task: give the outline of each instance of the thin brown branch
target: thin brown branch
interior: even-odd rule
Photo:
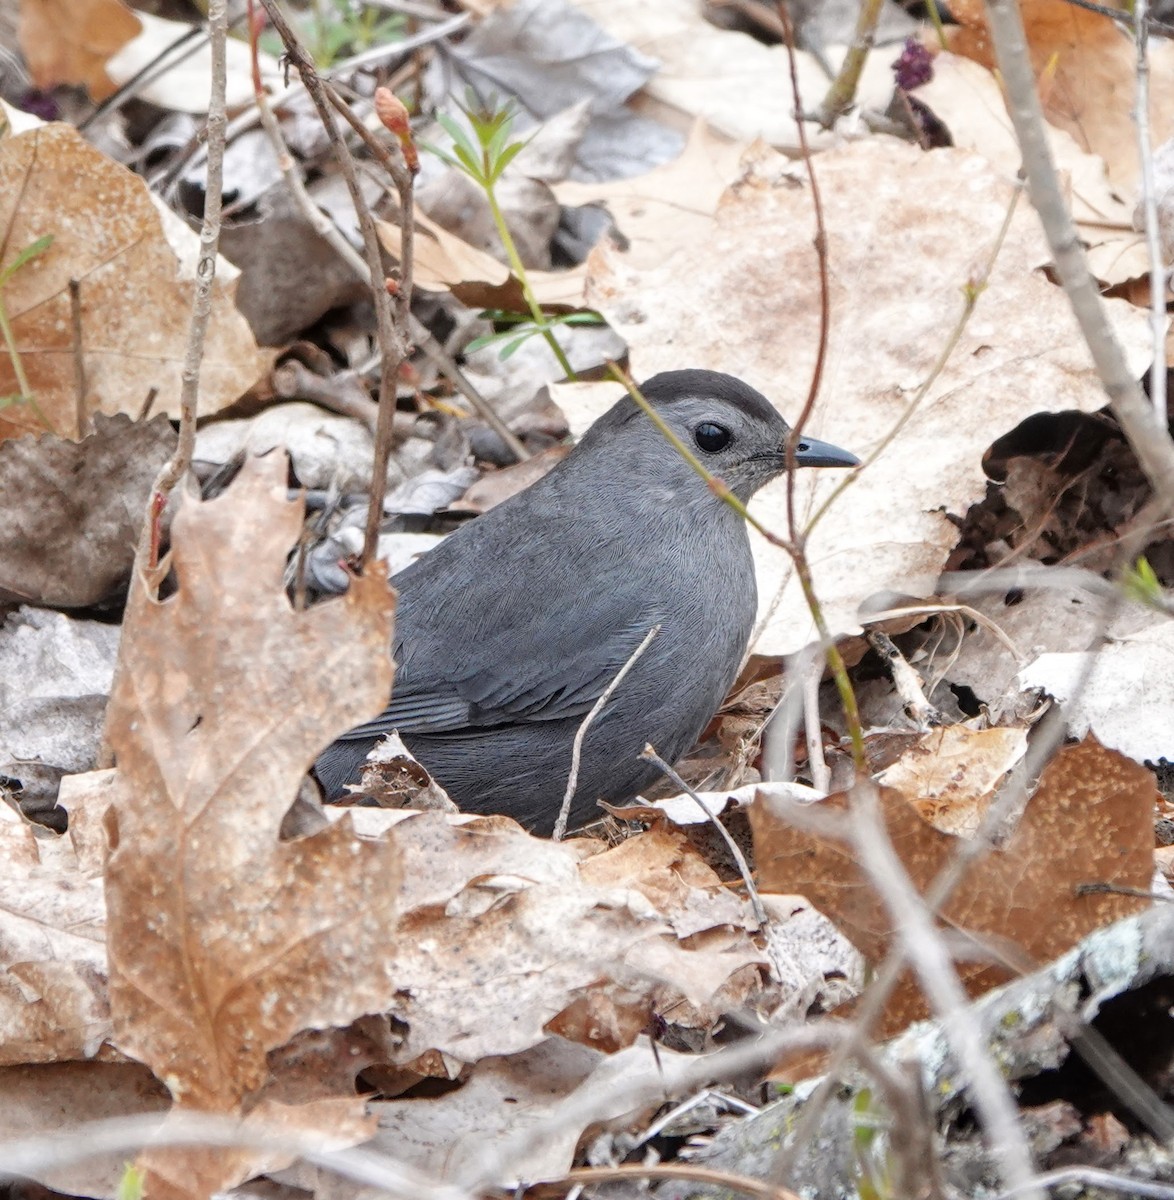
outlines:
[[[326,85],[275,0],[260,0],[281,39],[291,63],[302,80],[331,142],[354,206],[364,245],[364,253],[377,320],[377,335],[382,360],[379,393],[379,404],[370,505],[361,562],[365,566],[375,554],[387,482],[387,468],[391,450],[398,371],[408,352],[408,328],[397,328],[393,313],[374,219],[362,191],[354,158],[335,121]]]
[[[795,120],[801,155],[808,177],[811,193],[815,231],[813,243],[817,258],[820,284],[820,322],[816,356],[806,400],[786,442],[786,474],[788,531],[796,558],[804,553],[805,535],[798,527],[795,511],[796,454],[805,424],[809,420],[819,393],[826,362],[830,332],[830,287],[827,231],[820,189],[814,167],[803,116],[794,27],[785,0],[779,0],[778,11],[785,30],[785,45],[788,59]]]
[[[521,1196],[546,1197],[565,1196],[568,1187],[597,1183],[652,1180],[673,1180],[700,1183],[764,1200],[799,1200],[796,1193],[783,1187],[747,1176],[713,1168],[687,1163],[644,1164],[630,1163],[607,1167],[585,1167],[573,1169],[560,1179],[533,1185],[522,1192]]]
[[[136,551],[135,572],[156,565],[159,536],[158,524],[169,494],[188,472],[193,452],[201,365],[211,314],[219,242],[223,184],[223,164],[226,122],[226,80],[227,0],[210,0],[209,25],[211,40],[211,86],[207,125],[208,145],[204,210],[194,288],[192,314],[181,377],[179,434],[176,449],[156,478]]]
[[[573,742],[570,770],[564,796],[552,835],[552,840],[559,841],[565,834],[571,806],[577,786],[582,745],[589,728],[621,683],[661,630],[661,624],[655,624],[649,631],[612,679],[579,726]]]
[[[882,8],[882,0],[863,0],[859,9],[853,39],[837,74],[816,114],[816,118],[824,129],[830,129],[837,119],[849,110],[854,103],[862,71],[875,41],[876,31]]]
[[[1093,278],[1063,194],[1048,141],[1020,12],[1016,0],[986,0],[987,15],[999,67],[1003,78],[1010,116],[1020,145],[1031,200],[1039,216],[1052,253],[1056,273],[1070,301],[1114,413],[1167,515],[1174,512],[1174,449],[1164,421],[1159,421],[1133,376],[1111,326],[1096,282]]]
[[[80,294],[80,281],[72,277],[69,281],[69,291],[72,335],[72,345],[75,380],[75,404],[77,435],[80,440],[88,434],[90,427],[89,414],[85,403],[87,386],[84,351],[83,327]]]

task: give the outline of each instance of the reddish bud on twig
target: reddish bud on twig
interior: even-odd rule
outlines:
[[[400,285],[398,280],[390,277],[385,277],[384,283],[385,289],[388,295],[393,297],[399,294],[400,290]]]
[[[158,564],[161,540],[161,517],[166,504],[166,497],[162,492],[156,491],[152,496],[149,519],[151,523],[150,550],[147,566],[152,569]]]
[[[381,122],[398,140],[407,166],[412,175],[418,174],[420,166],[418,154],[411,131],[408,111],[404,105],[392,91],[385,87],[380,87],[375,90],[373,99],[375,111]]]

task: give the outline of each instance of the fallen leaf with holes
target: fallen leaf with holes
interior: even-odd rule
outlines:
[[[968,935],[1015,962],[1033,964],[1059,956],[1091,931],[1147,906],[1144,899],[1108,893],[1075,894],[1079,884],[1102,883],[1147,890],[1153,870],[1153,816],[1157,792],[1149,770],[1090,739],[1059,751],[1044,772],[1011,840],[971,865],[941,912],[940,926]],[[895,940],[886,908],[856,862],[850,845],[837,837],[803,830],[798,809],[770,801],[755,803],[750,812],[760,884],[767,891],[801,893],[830,918],[874,965],[883,959]],[[931,827],[918,815],[911,796],[881,788],[880,805],[891,840],[914,885],[923,893],[958,851],[958,840]],[[1011,969],[988,961],[961,961],[957,967],[970,995],[977,995],[1013,977]],[[892,1032],[927,1013],[919,992],[909,980],[893,996],[885,1018],[885,1032]],[[850,816],[852,801],[842,792],[818,804],[819,814]]]
[[[1135,94],[1136,54],[1133,42],[1110,16],[1060,0],[1021,0],[1020,9],[1045,117],[1053,125],[1069,133],[1080,147],[1103,157],[1113,181],[1131,203],[1137,196],[1139,169],[1136,131],[1131,113]],[[1152,39],[1148,47],[1150,144],[1158,146],[1174,134],[1174,43]],[[951,28],[947,39],[950,49],[993,69],[996,64],[982,0],[960,0],[949,7],[957,26]]]
[[[390,685],[391,592],[377,574],[357,578],[343,598],[295,613],[282,587],[287,556],[301,529],[302,506],[286,499],[286,458],[275,454],[249,461],[228,493],[204,504],[185,500],[172,526],[175,595],[160,600],[142,577],[133,581],[107,724],[118,772],[108,819],[110,852],[106,875],[110,999],[116,1046],[150,1067],[182,1108],[233,1114],[249,1104],[251,1120],[324,1128],[329,1140],[359,1140],[368,1126],[357,1096],[317,1098],[300,1109],[256,1099],[269,1074],[265,1055],[303,1029],[335,1026],[390,1006],[396,985],[387,965],[394,940],[401,867],[394,845],[359,838],[345,820],[295,841],[280,841],[279,828],[311,760],[335,735],[382,710]],[[230,1186],[254,1174],[266,1157],[253,1152],[193,1151],[150,1155],[151,1195],[198,1196]]]
[[[3,298],[24,380],[9,354],[0,357],[0,397],[21,397],[26,385],[35,400],[15,400],[0,408],[0,438],[48,431],[69,439],[81,436],[78,412],[128,413],[137,418],[155,393],[152,411],[178,416],[182,368],[191,320],[196,236],[172,217],[162,219],[143,180],[85,143],[76,129],[54,123],[0,141],[0,274],[44,238],[52,243],[14,270],[4,283]],[[200,374],[199,415],[209,415],[237,399],[263,375],[268,362],[233,303],[233,286],[218,280],[213,289],[212,312]],[[73,313],[69,283],[78,280],[78,313],[85,378],[84,396],[79,402]],[[183,250],[172,249],[171,235]]]
[[[20,7],[19,41],[32,78],[38,88],[46,91],[61,84],[85,86],[94,101],[102,101],[115,90],[115,84],[106,73],[106,64],[112,55],[139,33],[142,23],[121,0],[22,0]]]

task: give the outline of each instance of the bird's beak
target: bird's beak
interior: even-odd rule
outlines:
[[[859,465],[860,459],[855,455],[832,444],[805,436],[799,440],[796,449],[796,462],[798,467],[853,467]]]

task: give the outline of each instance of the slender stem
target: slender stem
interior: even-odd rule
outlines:
[[[624,679],[663,627],[657,623],[651,628],[599,697],[578,728],[573,742],[571,765],[564,796],[552,835],[552,841],[560,841],[565,834],[572,804],[578,783],[582,745],[588,729]]]
[[[534,295],[529,283],[526,271],[495,195],[495,189],[486,165],[486,173],[481,181],[495,225],[510,263],[511,268],[521,287],[524,299],[535,323],[542,333],[556,359],[568,379],[575,380],[576,375]]]
[[[988,22],[1007,96],[1008,108],[1020,146],[1030,195],[1047,237],[1057,274],[1068,297],[1113,410],[1165,513],[1174,512],[1174,448],[1163,420],[1159,421],[1133,375],[1109,321],[1097,284],[1091,274],[1061,187],[1046,132],[1020,11],[1015,0],[986,0]]]
[[[1160,242],[1156,192],[1149,120],[1149,78],[1147,8],[1148,0],[1133,0],[1134,31],[1136,46],[1136,88],[1134,112],[1141,174],[1141,202],[1150,267],[1150,319],[1154,350],[1154,357],[1150,372],[1150,397],[1157,419],[1164,425],[1167,419],[1166,293],[1167,279]]]
[[[168,495],[188,472],[193,452],[201,366],[211,315],[221,223],[224,153],[226,128],[227,32],[227,0],[211,0],[208,11],[211,52],[211,81],[207,125],[207,152],[204,209],[193,295],[191,320],[181,375],[179,435],[175,451],[155,480],[147,518],[136,549],[136,570],[154,566],[158,543],[158,522]]]
[[[31,390],[15,340],[7,314],[6,306],[0,296],[0,332],[3,336],[13,367],[22,402],[33,403]]]
[[[849,47],[836,78],[824,99],[818,112],[819,123],[826,129],[830,128],[854,103],[860,77],[874,42],[883,0],[863,0],[858,13],[853,42]],[[803,120],[797,112],[797,121]]]

